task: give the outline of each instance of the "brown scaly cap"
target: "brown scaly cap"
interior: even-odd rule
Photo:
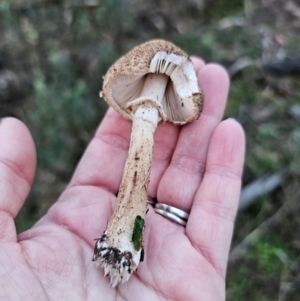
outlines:
[[[203,94],[198,86],[197,79],[190,59],[186,53],[170,42],[163,40],[152,40],[138,46],[133,49],[114,63],[109,69],[104,77],[103,90],[101,95],[106,101],[112,107],[123,116],[128,119],[132,119],[131,113],[125,109],[127,103],[139,97],[142,90],[145,77],[148,73],[165,73],[170,76],[170,81],[166,89],[166,95],[162,104],[166,112],[167,120],[178,124],[182,124],[197,119],[201,113],[203,105]],[[189,65],[184,72],[180,72],[180,78],[176,77],[178,82],[187,81],[194,81],[190,90],[191,93],[188,97],[185,90],[184,96],[180,95],[180,90],[178,92],[176,80],[172,76],[172,71],[170,75],[160,69],[154,70],[150,70],[151,63],[154,58],[160,52],[170,56],[170,58],[161,58],[161,62],[173,63],[172,60],[176,60],[172,70],[178,66],[181,71],[183,65]],[[184,73],[188,70],[189,74]],[[180,56],[180,62],[177,61]]]

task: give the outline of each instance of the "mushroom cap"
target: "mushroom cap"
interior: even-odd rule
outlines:
[[[169,75],[169,79],[162,102],[163,109],[166,115],[166,120],[178,124],[183,124],[195,120],[200,116],[203,105],[203,94],[198,85],[197,77],[192,62],[186,53],[170,42],[163,40],[152,40],[136,47],[116,61],[109,69],[104,77],[103,90],[100,95],[105,99],[108,104],[127,119],[132,119],[132,112],[125,106],[130,102],[140,97],[141,93],[143,89],[147,74],[156,73]]]

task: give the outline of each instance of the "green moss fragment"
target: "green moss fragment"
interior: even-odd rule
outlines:
[[[135,219],[133,232],[132,235],[132,241],[134,245],[135,250],[139,251],[141,249],[142,245],[143,231],[145,223],[145,221],[139,214]]]

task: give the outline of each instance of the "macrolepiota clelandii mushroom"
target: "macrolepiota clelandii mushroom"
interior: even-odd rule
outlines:
[[[142,244],[147,202],[147,190],[152,162],[154,133],[158,123],[168,121],[180,125],[193,121],[199,117],[203,106],[203,95],[199,87],[196,75],[191,60],[181,49],[169,42],[162,40],[153,40],[136,47],[118,60],[115,64],[110,67],[104,78],[103,89],[100,95],[105,99],[107,103],[123,116],[133,121],[129,151],[118,193],[115,209],[106,229],[100,238],[96,240],[93,259],[99,265],[104,268],[104,274],[110,276],[110,282],[113,288],[120,282],[125,282],[137,268],[143,256],[143,249]]]

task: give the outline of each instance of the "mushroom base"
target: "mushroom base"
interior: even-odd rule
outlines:
[[[123,251],[111,246],[109,246],[106,239],[107,235],[105,231],[99,239],[97,239],[94,250],[94,255],[92,261],[95,261],[97,265],[103,267],[105,276],[110,276],[110,286],[115,287],[120,282],[124,282],[128,281],[132,273],[136,270],[141,259],[142,249],[133,253],[129,251]]]

